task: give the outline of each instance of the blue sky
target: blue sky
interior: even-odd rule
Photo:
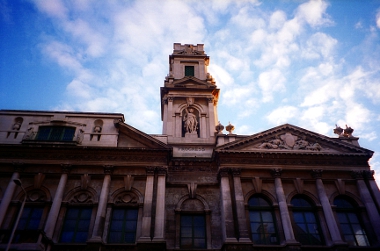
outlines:
[[[159,89],[168,73],[168,55],[172,53],[173,43],[205,44],[205,51],[211,57],[209,70],[221,91],[218,111],[221,124],[233,123],[236,134],[254,134],[281,124],[290,123],[332,137],[335,124],[351,126],[361,145],[376,152],[370,163],[377,173],[376,178],[380,180],[380,79],[380,0],[280,1],[227,1],[219,0],[211,1],[166,1],[140,0],[136,1],[58,0],[0,0],[0,108],[4,109],[118,112],[125,114],[126,122],[145,132],[155,134],[161,133]]]

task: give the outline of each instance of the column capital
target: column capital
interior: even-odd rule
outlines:
[[[212,96],[211,98],[209,98],[207,99],[209,103],[213,103],[214,99]]]
[[[147,175],[154,175],[154,172],[156,167],[152,166],[148,166],[147,165],[146,170]]]
[[[374,170],[364,170],[363,173],[363,177],[368,180],[374,180],[374,176],[375,172]]]
[[[158,175],[166,175],[167,173],[167,167],[161,166],[160,167],[156,167],[155,170]]]
[[[322,178],[322,174],[323,170],[321,169],[313,169],[311,172],[311,176],[316,179],[320,179]]]
[[[271,173],[274,178],[280,178],[282,174],[282,169],[280,168],[274,168],[276,169],[271,169]]]
[[[364,179],[363,171],[361,170],[359,171],[352,171],[351,174],[352,178],[357,179],[355,180],[360,180]]]
[[[61,164],[62,172],[62,173],[66,174],[70,173],[71,169],[72,169],[72,165],[70,164],[63,163]]]
[[[241,168],[231,168],[231,170],[233,177],[240,177],[241,175]]]
[[[114,166],[112,165],[103,165],[104,170],[104,174],[112,174],[114,169]]]
[[[221,168],[219,171],[219,176],[222,177],[227,177],[230,171],[230,168]]]
[[[174,97],[168,97],[167,100],[169,102],[173,102],[174,101]]]

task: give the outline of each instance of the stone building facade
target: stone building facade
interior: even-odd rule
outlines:
[[[250,136],[233,134],[233,125],[226,126],[227,133],[223,133],[224,127],[218,121],[217,107],[219,92],[214,79],[208,72],[209,57],[205,53],[202,44],[194,45],[174,44],[173,54],[169,56],[169,72],[161,89],[163,132],[159,135],[149,135],[125,123],[123,114],[115,113],[57,112],[0,110],[0,249],[9,250],[210,250],[380,250],[380,194],[368,162],[374,152],[359,146],[358,139],[352,135],[352,128],[336,128],[337,137],[330,138],[287,123]]]

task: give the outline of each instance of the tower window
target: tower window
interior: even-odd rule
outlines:
[[[47,141],[72,141],[74,136],[75,131],[75,127],[55,126],[44,126],[40,127],[37,135],[36,140]]]
[[[185,76],[194,76],[194,66],[185,66]]]

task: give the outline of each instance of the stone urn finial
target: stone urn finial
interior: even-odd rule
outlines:
[[[220,122],[220,120],[218,124],[215,128],[218,134],[222,133],[223,129],[224,129],[224,127]]]
[[[333,129],[334,134],[338,134],[336,135],[341,136],[343,132],[343,129],[339,126],[337,124],[335,129]]]
[[[350,126],[349,128],[346,124],[346,129],[344,129],[344,131],[343,136],[348,137],[352,137],[352,132],[353,134],[354,128],[353,130]]]
[[[228,134],[232,134],[233,130],[235,129],[234,125],[232,125],[229,121],[229,123],[226,127],[226,130],[230,133]]]

